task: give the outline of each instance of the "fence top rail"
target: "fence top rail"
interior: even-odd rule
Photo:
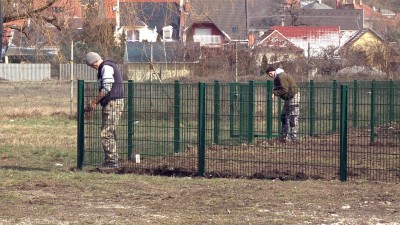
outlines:
[[[330,89],[335,82],[338,87],[341,85],[347,85],[352,88],[356,83],[358,87],[370,87],[373,82],[380,86],[377,87],[383,87],[391,82],[395,87],[400,86],[400,81],[395,81],[391,80],[385,81],[379,81],[377,84],[376,81],[364,81],[344,82],[339,82],[334,80],[330,81],[314,81],[312,80],[308,82],[298,82],[299,87],[309,87],[312,82],[315,88],[324,88],[329,87]],[[216,82],[220,85],[245,85],[251,82],[255,85],[264,86],[262,85],[267,85],[268,81],[272,81],[273,80],[259,81],[236,82],[221,82],[217,80],[213,82],[194,82],[190,83],[186,82],[183,83],[178,80],[174,81],[161,82],[157,80],[152,82],[148,81],[142,81],[126,80],[122,83],[134,82],[136,84],[141,84],[145,85],[154,84],[152,85],[161,84],[174,84],[177,82],[182,85],[192,85],[200,83],[204,83],[207,85],[214,85]],[[85,80],[85,83],[96,82],[98,80]],[[81,78],[77,80],[82,80]]]

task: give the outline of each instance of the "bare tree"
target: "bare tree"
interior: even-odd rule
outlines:
[[[24,48],[27,47],[34,48],[38,50],[52,48],[56,49],[60,46],[62,42],[69,38],[69,33],[72,33],[70,24],[73,19],[75,11],[75,7],[80,7],[79,0],[50,0],[46,1],[34,0],[2,0],[3,18],[3,23],[5,31],[4,36],[10,39],[11,45]],[[42,54],[38,54],[30,58],[24,60],[29,62],[29,61],[33,60],[37,62],[42,61],[47,61],[50,59]],[[50,60],[54,60],[59,61],[59,58]],[[6,50],[9,46],[5,46]]]

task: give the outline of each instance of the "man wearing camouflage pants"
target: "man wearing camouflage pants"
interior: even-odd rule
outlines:
[[[274,95],[279,97],[284,100],[284,103],[281,115],[282,130],[281,139],[284,142],[293,141],[297,141],[298,127],[298,118],[300,110],[299,103],[300,105],[300,94],[298,86],[294,80],[289,74],[285,73],[283,69],[279,68],[275,69],[274,67],[267,67],[266,72],[270,77],[274,79],[274,87],[273,91]]]
[[[102,147],[105,154],[105,160],[102,166],[113,168],[118,168],[118,157],[116,145],[117,140],[116,134],[116,130],[124,105],[123,96],[124,98],[124,89],[122,75],[114,62],[108,59],[102,59],[96,52],[88,52],[85,58],[85,61],[87,65],[98,70],[98,76],[97,74],[99,91],[95,99],[90,101],[88,106],[89,110],[93,110],[99,103],[102,107],[102,126],[100,135]]]

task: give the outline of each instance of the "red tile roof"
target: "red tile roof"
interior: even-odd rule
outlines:
[[[275,26],[271,28],[278,31],[283,35],[288,38],[299,37],[318,37],[325,34],[330,33],[339,33],[341,29],[337,26],[331,27],[313,27],[297,26],[293,27],[285,26]]]
[[[13,27],[22,28],[24,26],[25,22],[25,20],[16,20],[14,21],[8,22],[3,24],[4,30],[2,41],[3,44],[7,44],[7,43],[11,36],[11,31],[13,30],[9,27]]]
[[[276,30],[269,30],[263,34],[260,38],[260,42],[257,45],[265,47],[273,48],[286,49],[290,49],[296,51],[303,51],[302,49],[296,46],[289,40],[278,31]]]

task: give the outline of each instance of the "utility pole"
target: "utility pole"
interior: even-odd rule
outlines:
[[[73,113],[73,102],[74,86],[73,81],[74,83],[73,76],[74,72],[73,71],[74,61],[73,63],[74,57],[74,42],[72,38],[71,45],[71,51],[70,68],[71,71],[70,76],[70,115],[72,119]]]
[[[238,46],[237,41],[235,41],[235,82],[239,81],[238,80],[238,48],[237,50]]]
[[[116,34],[120,28],[120,0],[117,0],[116,11],[116,32],[115,30]]]

